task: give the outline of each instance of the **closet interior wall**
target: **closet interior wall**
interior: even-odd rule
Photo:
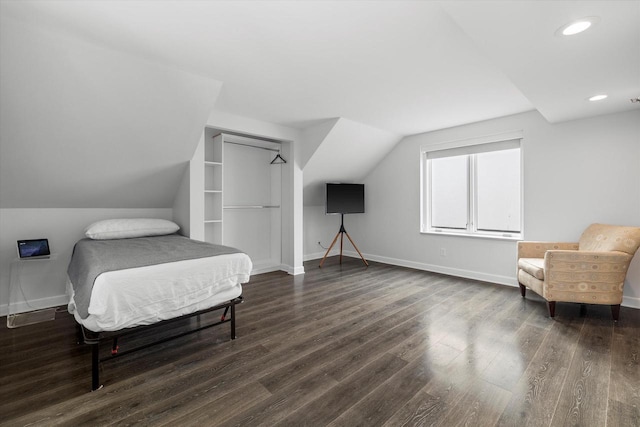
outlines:
[[[279,143],[223,134],[222,139],[222,237],[223,245],[235,247],[247,253],[251,258],[254,265],[254,274],[281,269],[281,211],[282,167],[280,163],[272,164],[273,159],[279,154],[280,147]]]

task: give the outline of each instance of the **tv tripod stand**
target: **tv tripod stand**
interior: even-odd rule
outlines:
[[[337,241],[338,237],[340,237],[340,264],[342,263],[343,247],[343,238],[345,234],[353,246],[360,256],[363,262],[367,266],[369,266],[368,262],[365,259],[353,241],[344,227],[344,214],[341,214],[341,225],[339,230],[328,249],[322,259],[318,267],[321,268],[331,250]]]

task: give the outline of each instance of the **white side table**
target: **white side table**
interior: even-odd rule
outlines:
[[[52,261],[56,260],[56,255],[52,254],[49,258],[25,259],[16,258],[11,262],[9,292],[7,307],[7,328],[14,328],[56,319],[55,318],[56,307],[39,307],[37,302],[29,300],[29,295],[25,293],[24,279],[27,278],[33,279],[35,277],[38,281],[47,276],[48,271],[53,265]]]

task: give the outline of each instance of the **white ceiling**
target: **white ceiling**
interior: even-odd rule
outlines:
[[[640,96],[640,1],[482,1],[478,2],[448,2],[443,6],[447,11],[499,69],[503,71],[544,117],[551,122],[557,122],[639,108],[638,104],[631,104],[630,99]],[[554,34],[558,29],[573,21],[585,17],[597,17],[600,21],[583,33],[568,37]],[[589,102],[588,97],[601,93],[608,94],[608,99],[598,102]]]
[[[537,109],[551,122],[635,108],[628,99],[640,95],[640,1],[477,1],[473,2],[381,1],[106,1],[4,1],[2,14],[63,33],[224,82],[215,108],[255,119],[301,128],[328,118],[343,117],[397,134],[406,135]],[[602,19],[593,29],[567,40],[554,36],[555,29],[575,18],[596,15]],[[610,97],[598,105],[584,101],[590,94],[608,92]]]
[[[537,109],[548,121],[555,122],[640,108],[628,100],[640,96],[640,1],[210,1],[0,0],[0,207],[171,207],[183,172],[212,111],[302,129],[302,151],[314,156],[305,166],[305,193],[314,182],[335,181],[338,166],[324,160],[336,152],[354,151],[348,170],[351,180],[359,180],[403,136]],[[559,38],[553,33],[565,23],[586,16],[599,16],[600,22],[587,32],[568,38]],[[361,143],[379,144],[367,160],[357,148]],[[610,98],[591,104],[585,98],[604,91]],[[323,135],[315,144],[305,137]]]

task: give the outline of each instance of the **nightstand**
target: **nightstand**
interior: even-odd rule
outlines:
[[[42,299],[32,298],[33,290],[26,287],[24,283],[43,283],[47,277],[51,277],[50,271],[53,266],[57,255],[53,254],[49,258],[27,259],[21,259],[17,258],[12,261],[10,267],[10,277],[9,292],[7,306],[7,328],[14,328],[56,319],[55,318],[56,307],[43,307]]]

